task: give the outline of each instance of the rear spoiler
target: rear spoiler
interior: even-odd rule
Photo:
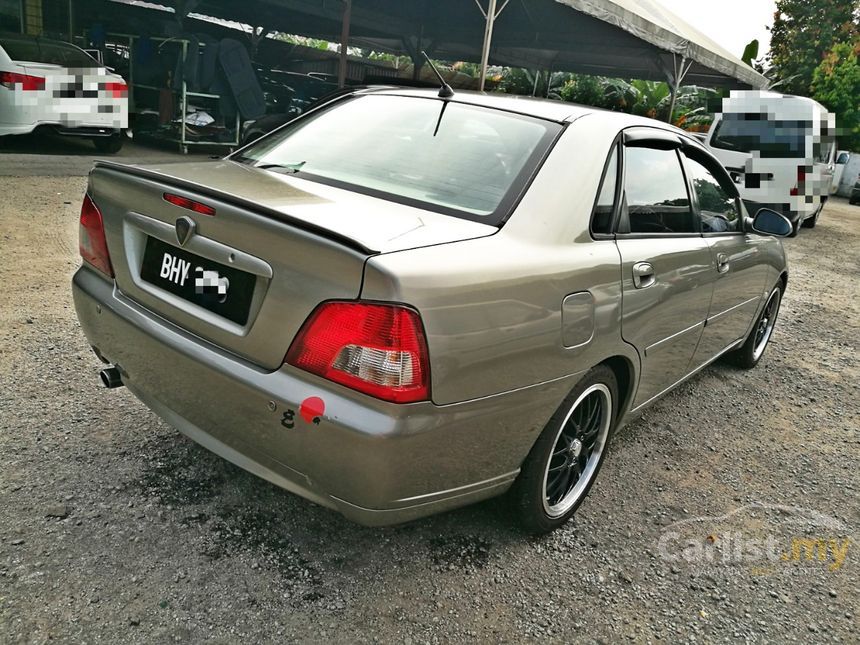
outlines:
[[[193,192],[202,196],[206,196],[231,205],[260,214],[285,223],[299,229],[338,243],[343,246],[366,255],[378,255],[378,251],[366,247],[356,240],[325,228],[290,216],[280,211],[263,206],[255,202],[215,189],[203,186],[159,172],[131,165],[97,159],[93,168],[103,168],[124,174],[131,175],[158,182],[173,187]]]

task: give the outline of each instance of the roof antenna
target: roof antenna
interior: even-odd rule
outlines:
[[[422,50],[421,53],[424,57],[434,73],[440,81],[441,85],[438,95],[441,98],[449,98],[454,96],[454,92],[450,85],[446,83],[446,82],[441,74],[425,51]]]

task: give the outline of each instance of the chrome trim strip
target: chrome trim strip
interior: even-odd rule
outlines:
[[[755,296],[745,301],[735,305],[719,313],[709,317],[705,322],[706,325],[722,316],[727,314],[737,309],[747,305],[752,302],[761,300],[761,296]]]
[[[744,339],[742,338],[737,341],[735,341],[723,350],[718,353],[711,359],[690,372],[680,379],[662,391],[645,401],[635,408],[631,409],[628,414],[632,414],[638,411],[662,396],[706,367],[710,365],[728,352],[733,350],[743,343]]]
[[[450,489],[394,500],[394,503],[401,504],[408,504],[423,503],[438,497],[444,498],[462,495],[469,492],[473,489],[480,490],[509,482],[516,478],[520,471],[520,469],[495,477],[482,481]]]
[[[274,271],[268,263],[247,253],[237,250],[209,238],[194,233],[188,240],[183,249],[208,259],[264,278],[271,279]],[[124,219],[143,232],[168,244],[175,246],[178,242],[174,225],[134,212],[128,212]]]
[[[650,351],[664,344],[672,341],[683,335],[692,331],[699,327],[704,327],[706,321],[701,321],[687,328],[673,334],[651,345],[645,347],[645,353],[646,357]]]

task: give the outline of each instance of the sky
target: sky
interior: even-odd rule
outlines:
[[[742,55],[745,47],[751,40],[758,38],[760,42],[759,57],[767,53],[769,48],[770,34],[766,28],[772,25],[775,8],[775,0],[720,0],[716,2],[701,0],[656,0],[661,4],[738,57]]]

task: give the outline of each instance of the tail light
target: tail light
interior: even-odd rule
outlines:
[[[800,193],[800,189],[805,188],[806,176],[808,171],[806,166],[799,166],[797,169],[797,181],[796,186],[790,190],[790,196],[798,196]]]
[[[329,302],[321,305],[310,316],[293,342],[285,358],[286,363],[380,399],[397,403],[408,403],[429,399],[429,363],[427,346],[420,317],[417,312],[404,306],[351,302]]]
[[[163,193],[163,199],[168,202],[176,206],[190,210],[200,214],[212,216],[216,215],[216,209],[208,205],[177,195],[169,193]]]
[[[10,90],[21,89],[25,91],[38,91],[45,89],[45,78],[41,77],[9,72],[0,72],[0,84]]]
[[[80,256],[88,263],[112,279],[114,275],[105,237],[102,214],[90,196],[85,194],[80,217],[79,242]]]
[[[111,94],[112,98],[124,98],[128,96],[128,86],[123,82],[111,82],[103,84],[103,89]]]

